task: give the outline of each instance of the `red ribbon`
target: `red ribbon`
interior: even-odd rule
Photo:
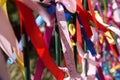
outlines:
[[[45,67],[44,64],[40,58],[39,58],[37,62],[36,71],[35,70],[34,80],[40,80],[42,75],[42,73]],[[52,35],[53,30],[53,26],[49,26],[51,27],[46,27],[43,38],[44,38],[44,39],[47,49],[49,49],[50,42]],[[55,24],[53,23],[54,21],[53,22],[54,17],[53,19],[54,15],[51,16],[52,19],[51,20],[52,24],[51,25]]]
[[[46,67],[47,67],[50,72],[55,76],[57,80],[63,80],[64,76],[64,74],[56,65],[54,61],[50,56],[50,54],[47,49],[45,45],[45,44],[42,34],[36,24],[35,21],[34,17],[30,9],[25,5],[19,1],[18,0],[14,0],[15,3],[18,9],[20,17],[20,21],[22,21],[23,25],[24,28],[27,34],[30,38],[30,39],[38,54],[41,59]]]
[[[94,22],[95,21],[98,28],[98,30],[100,30],[104,32],[108,31],[108,30],[105,26],[100,23],[94,18],[94,19],[93,21],[93,16],[92,16],[84,9],[80,0],[77,0],[77,12],[80,17],[81,21],[83,25],[88,38],[89,38],[89,40],[92,35],[92,33],[89,22],[90,20]]]
[[[77,6],[76,4],[77,8],[77,12],[80,17],[82,23],[84,27],[87,37],[90,39],[91,35],[92,37],[92,32],[90,27],[89,20],[90,20],[88,16],[85,12],[85,9],[84,9],[80,0],[76,0],[77,2]]]

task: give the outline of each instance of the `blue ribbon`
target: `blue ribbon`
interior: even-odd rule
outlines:
[[[81,31],[83,35],[83,39],[85,40],[87,47],[88,51],[89,49],[93,57],[94,56],[96,55],[96,50],[95,52],[94,46],[91,40],[87,38],[87,36],[85,32],[84,27],[81,22],[80,19],[80,18],[77,14],[77,17],[81,27]]]

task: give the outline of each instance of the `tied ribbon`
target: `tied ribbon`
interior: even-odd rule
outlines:
[[[30,9],[25,5],[19,1],[18,0],[14,0],[15,3],[18,9],[20,17],[20,19],[22,22],[24,26],[24,28],[27,34],[30,38],[30,39],[38,54],[40,58],[43,62],[44,64],[48,69],[56,78],[58,80],[63,80],[64,74],[56,65],[53,60],[50,56],[50,54],[47,49],[45,45],[45,44],[42,34],[36,24],[34,20],[34,17]]]

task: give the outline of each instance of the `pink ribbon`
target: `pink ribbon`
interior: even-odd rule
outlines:
[[[68,77],[63,80],[70,80],[74,79],[79,80],[83,80],[83,79],[76,71],[74,59],[72,53],[71,43],[70,45],[71,42],[70,41],[69,31],[68,33],[67,25],[64,14],[64,9],[62,5],[58,2],[56,5],[56,13],[58,25],[58,27],[60,35],[61,42],[64,56],[66,64],[66,68],[64,72],[66,72],[68,75]],[[65,69],[60,69],[63,70]]]
[[[24,59],[20,56],[23,54],[20,54],[20,53],[18,45],[18,42],[15,36],[14,32],[10,23],[7,17],[3,11],[1,7],[0,8],[0,46],[2,49],[10,58],[14,59],[12,53],[13,55],[13,52],[17,54],[18,58],[19,58],[22,60]]]

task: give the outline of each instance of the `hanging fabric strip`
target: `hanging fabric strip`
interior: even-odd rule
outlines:
[[[90,39],[92,35],[92,33],[89,22],[89,17],[87,17],[88,15],[87,16],[82,5],[81,1],[80,0],[76,0],[77,2],[77,6],[76,4],[77,8],[77,14],[80,16],[81,20],[82,23],[85,29],[85,32],[88,38]]]
[[[88,39],[83,26],[81,25],[81,31],[83,35],[83,37],[86,43],[87,47],[87,49],[89,49],[92,54],[92,56],[95,56],[96,54],[96,50],[95,52],[94,46],[91,40],[89,39]],[[79,16],[78,17],[79,24],[81,24],[81,23]]]
[[[36,24],[34,20],[34,18],[33,14],[32,14],[30,9],[25,5],[19,1],[18,0],[14,0],[15,3],[18,9],[20,17],[20,20],[23,22],[24,28],[28,36],[29,36],[32,43],[38,53],[39,57],[40,57],[44,64],[48,69],[56,78],[58,80],[63,80],[64,74],[59,68],[58,70],[58,68],[51,57],[50,58],[50,53],[48,51],[46,46],[45,45],[44,38],[43,40],[42,34]]]
[[[81,79],[81,76],[79,75],[78,74],[76,71],[74,59],[72,54],[72,50],[70,42],[70,39],[67,27],[67,25],[64,14],[64,9],[62,5],[58,2],[56,5],[56,13],[58,25],[58,27],[60,35],[61,42],[64,56],[65,57],[66,67],[68,68],[69,74],[68,74],[71,80],[72,79],[77,79],[77,78]]]
[[[11,26],[10,22],[8,20],[7,16],[6,16],[0,6],[0,18],[1,16],[0,23],[0,38],[1,36],[0,40],[0,44],[2,48],[5,52],[7,55],[13,59],[14,59],[12,53],[12,52],[16,53],[18,58],[23,61],[22,57],[20,57],[22,54],[21,55],[18,47],[18,43],[14,33]]]
[[[51,27],[46,27],[43,38],[44,38],[44,39],[47,49],[49,49],[50,42],[52,35],[54,23],[54,17],[56,16],[52,15],[51,18]],[[38,80],[41,79],[42,74],[44,67],[44,65],[41,59],[39,58],[37,62],[37,64],[36,71],[34,76],[34,80]]]
[[[78,45],[82,46],[82,36],[80,26],[79,22],[76,15],[76,33],[77,43],[76,47]],[[82,57],[78,55],[78,62],[81,63]],[[79,55],[79,52],[78,53]]]
[[[49,49],[50,42],[52,35],[54,23],[54,19],[55,15],[54,17],[55,10],[55,6],[51,6],[45,10],[47,11],[47,12],[50,16],[51,14],[51,22],[50,20],[51,24],[51,27],[46,27],[43,38],[44,38],[47,49]],[[42,75],[42,73],[45,67],[44,64],[40,58],[39,58],[37,62],[36,69],[34,77],[34,80],[40,80]],[[37,25],[40,26],[44,21],[42,17],[43,16],[38,16],[36,20]],[[52,8],[52,12],[51,10]]]
[[[82,22],[83,26],[85,26],[85,24],[84,23],[86,22],[87,25],[89,25],[89,22],[91,20],[91,21],[94,21],[92,17],[85,9],[83,8],[82,3],[80,2],[80,0],[77,0],[77,12],[80,17],[80,18],[85,19],[82,21],[81,19],[81,22]],[[103,31],[103,32],[106,32],[108,30],[104,25],[101,24],[95,19],[96,22],[96,25],[97,25],[99,30]],[[88,36],[89,39],[92,36],[92,32],[91,29],[88,28],[86,29],[85,27],[85,31],[87,36]],[[83,22],[84,21],[84,23]],[[88,30],[87,30],[88,29]]]

